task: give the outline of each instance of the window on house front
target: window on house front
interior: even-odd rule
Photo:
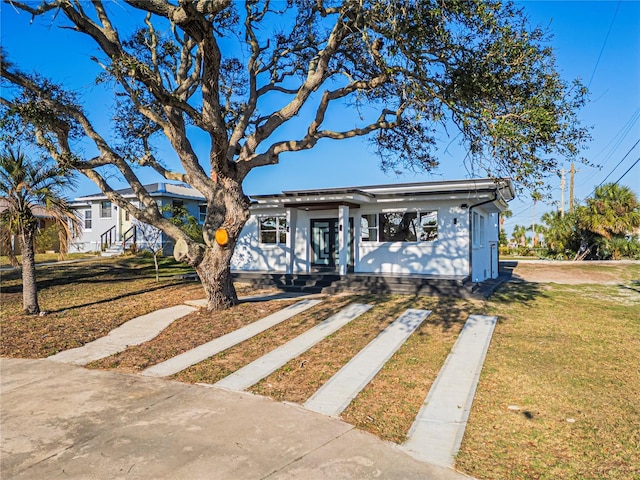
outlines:
[[[437,211],[422,212],[418,211],[414,212],[391,212],[379,214],[379,241],[384,242],[418,242],[433,241],[437,240]]]
[[[259,235],[260,243],[265,244],[286,244],[286,238],[288,226],[287,223],[286,216],[266,216],[259,218]]]
[[[84,210],[84,229],[87,230],[91,230],[92,228],[92,211],[91,209],[88,209]]]
[[[111,218],[112,216],[112,203],[109,201],[102,201],[100,204],[100,218]]]
[[[199,222],[203,224],[204,223],[206,219],[207,205],[205,204],[200,204],[199,207]]]
[[[177,216],[181,215],[185,212],[184,203],[182,200],[173,200],[172,203],[172,216]]]
[[[370,242],[378,241],[378,229],[377,214],[366,214],[361,216],[361,235],[362,241],[372,241]]]
[[[484,245],[485,241],[485,217],[477,212],[473,212],[472,219],[472,244],[475,246],[480,246]]]

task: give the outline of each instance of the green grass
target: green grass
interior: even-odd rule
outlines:
[[[631,281],[627,286],[604,285],[568,285],[536,286],[529,284],[507,286],[487,303],[489,312],[500,317],[486,361],[457,463],[459,469],[483,479],[547,479],[570,478],[625,479],[640,478],[640,353],[640,288]]]
[[[40,253],[35,255],[35,259],[36,263],[41,263],[58,262],[58,253]],[[71,253],[67,255],[65,260],[72,260],[84,258],[91,258],[97,255],[93,253]],[[7,256],[0,256],[0,267],[9,267],[10,263]],[[17,256],[19,262],[23,261],[22,260],[22,255]]]

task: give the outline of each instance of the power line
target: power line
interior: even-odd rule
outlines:
[[[636,146],[640,143],[640,138],[630,149],[627,153],[622,159],[604,179],[600,183],[598,186],[601,186],[617,168],[627,157]]]
[[[603,53],[606,45],[613,26],[619,10],[621,2],[621,0],[619,0],[617,5],[616,10],[612,19],[607,33],[601,49],[592,73],[591,77],[588,83],[587,88],[589,89],[590,87]]]
[[[640,142],[640,138],[628,151],[622,159],[614,168],[605,178],[602,182],[595,187],[594,188],[585,198],[590,197],[594,193],[596,189],[604,183],[615,170],[627,157],[635,148]],[[622,176],[624,177],[628,171]]]
[[[629,168],[614,184],[618,184],[618,182],[620,182],[625,175],[630,172],[632,168],[640,162],[640,156]]]

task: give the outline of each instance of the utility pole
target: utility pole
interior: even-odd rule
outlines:
[[[565,201],[565,189],[566,185],[565,176],[565,168],[561,169],[561,206],[560,208],[561,216],[564,217],[565,209],[564,211]]]
[[[574,200],[574,178],[576,170],[575,169],[574,163],[572,161],[571,166],[570,172],[570,176],[569,203],[569,213],[573,212]]]

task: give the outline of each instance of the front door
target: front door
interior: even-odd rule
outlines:
[[[312,267],[323,270],[335,270],[339,265],[339,221],[336,217],[329,219],[311,219],[311,245],[313,253],[312,262]],[[349,228],[350,232],[349,236],[348,255],[348,265],[352,264],[353,235],[352,222],[352,218],[349,218]]]

